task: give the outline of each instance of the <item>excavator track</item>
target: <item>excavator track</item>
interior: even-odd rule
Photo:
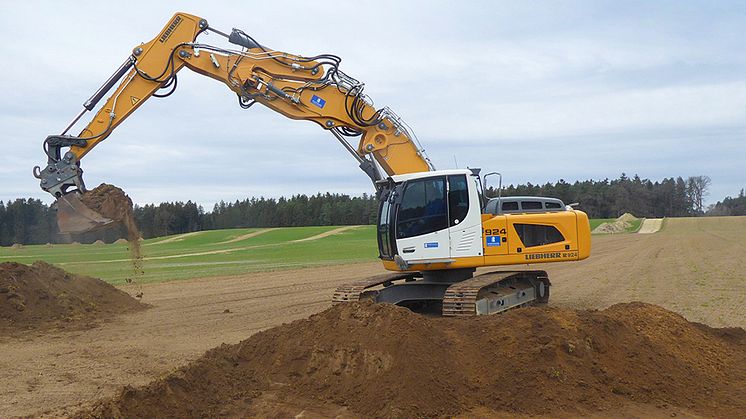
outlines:
[[[450,284],[440,284],[441,291],[438,297],[442,296],[442,316],[468,316],[496,314],[510,309],[548,302],[550,282],[545,271],[499,271],[482,274],[475,277]],[[417,273],[401,273],[380,275],[359,280],[338,287],[331,298],[334,304],[359,301],[369,299],[380,302],[379,287],[396,287],[410,283],[428,285],[420,279],[416,280]],[[425,299],[424,294],[418,293],[419,298]]]
[[[534,304],[548,302],[550,282],[545,271],[498,271],[479,275],[473,278],[456,283],[447,289],[443,299],[442,312],[443,316],[469,316],[495,314],[516,308]]]
[[[379,275],[363,279],[339,286],[335,291],[332,298],[333,304],[358,301],[365,299],[364,293],[369,289],[380,285],[387,286],[392,285],[394,281],[407,280],[414,280],[414,273],[403,273],[401,274],[387,274]]]

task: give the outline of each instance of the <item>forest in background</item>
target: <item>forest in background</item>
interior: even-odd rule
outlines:
[[[208,211],[192,201],[151,204],[135,207],[135,216],[144,238],[148,238],[203,230],[233,228],[372,224],[376,221],[377,203],[374,195],[351,196],[342,194],[320,193],[312,196],[297,195],[287,198],[249,198],[226,203],[221,201]],[[714,215],[746,215],[746,197],[742,189],[736,198],[728,197],[705,209],[703,205],[711,180],[706,176],[679,177],[653,181],[635,176],[630,178],[623,174],[617,179],[591,180],[568,183],[563,180],[541,185],[524,184],[504,186],[502,196],[532,195],[560,198],[567,204],[575,203],[592,218],[614,218],[628,212],[640,217],[670,217]],[[12,201],[0,202],[0,245],[58,243],[73,240],[84,242],[99,240],[110,242],[124,236],[115,228],[70,238],[57,233],[54,210],[40,200],[20,198]],[[488,188],[487,196],[497,196],[496,191]]]

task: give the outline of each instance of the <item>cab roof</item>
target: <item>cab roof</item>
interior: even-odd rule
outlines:
[[[390,177],[394,182],[398,183],[414,179],[430,177],[449,175],[474,175],[470,169],[448,169],[446,170],[438,170],[426,172],[420,172],[405,174],[398,175],[394,175]]]

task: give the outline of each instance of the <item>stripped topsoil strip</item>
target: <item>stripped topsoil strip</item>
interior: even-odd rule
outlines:
[[[126,293],[98,279],[85,276],[75,275],[41,261],[28,265],[12,262],[0,263],[0,335],[11,334],[28,330],[65,329],[75,329],[91,327],[118,314],[138,311],[148,307]]]
[[[658,306],[641,303],[618,304],[602,311],[582,311],[544,307],[530,307],[492,316],[458,319],[424,317],[393,305],[352,303],[338,305],[311,317],[263,331],[238,344],[219,346],[183,368],[142,388],[127,387],[116,397],[100,401],[78,417],[251,417],[256,416],[291,417],[303,410],[305,415],[361,417],[438,417],[489,412],[514,416],[540,415],[574,417],[585,414],[613,413],[615,409],[635,402],[650,405],[652,409],[675,406],[709,417],[741,417],[746,409],[746,332],[739,328],[716,329],[694,323]]]
[[[143,264],[143,258],[140,241],[141,239],[141,234],[136,224],[134,216],[133,203],[123,190],[113,185],[103,183],[92,190],[86,192],[82,195],[81,200],[86,206],[104,216],[124,225],[127,230],[127,238],[133,269],[134,276],[140,276],[144,275]],[[126,282],[132,282],[133,278],[127,278]]]

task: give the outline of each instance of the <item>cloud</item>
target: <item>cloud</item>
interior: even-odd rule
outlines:
[[[329,51],[343,57],[342,70],[366,83],[366,90],[379,106],[388,105],[409,122],[438,167],[453,167],[454,155],[460,164],[501,170],[511,183],[615,177],[623,171],[653,178],[709,174],[713,180],[711,200],[717,200],[746,186],[741,160],[746,153],[746,42],[742,34],[746,6],[739,3],[655,2],[473,2],[467,7],[456,7],[450,2],[363,1],[352,4],[332,2],[278,2],[261,5],[240,1],[209,3],[192,1],[179,4],[183,10],[202,16],[222,31],[238,26],[273,48],[310,55]],[[177,92],[167,99],[151,99],[83,160],[88,185],[106,181],[123,186],[138,203],[193,199],[209,207],[219,199],[232,200],[252,195],[274,196],[325,191],[360,193],[372,190],[369,180],[329,134],[308,121],[291,121],[258,105],[248,111],[237,108],[235,96],[220,83],[183,70]],[[0,158],[0,201],[21,196],[46,197],[30,174],[31,166],[45,162],[40,143],[46,135],[59,133],[86,100],[140,42],[150,41],[174,12],[168,4],[132,1],[127,8],[103,2],[67,3],[53,2],[7,2],[0,5],[0,26],[6,41],[0,48],[6,63],[0,83],[4,95],[0,105],[0,139],[5,151]],[[212,33],[201,41],[225,46],[225,41]]]

